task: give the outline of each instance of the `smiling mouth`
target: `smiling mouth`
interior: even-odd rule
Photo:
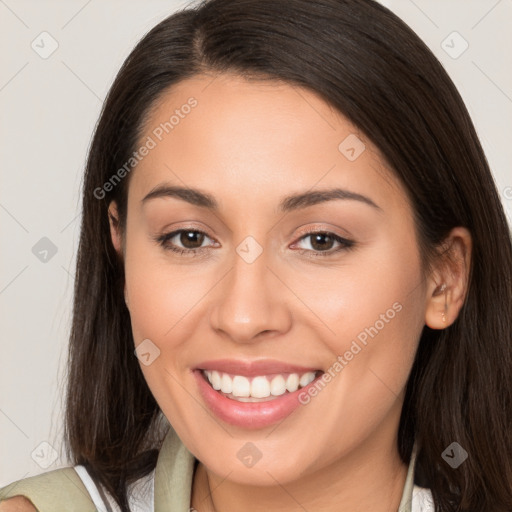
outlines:
[[[324,371],[320,370],[305,372],[301,374],[297,373],[282,373],[249,377],[241,375],[236,375],[214,370],[201,370],[202,375],[212,388],[220,394],[230,399],[240,402],[261,402],[274,400],[284,395],[292,393],[306,386],[315,380]]]

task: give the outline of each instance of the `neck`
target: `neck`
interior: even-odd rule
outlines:
[[[361,512],[371,510],[375,512],[384,512],[397,511],[401,500],[408,467],[402,462],[395,445],[387,450],[379,450],[364,448],[315,472],[283,485],[278,482],[269,486],[252,486],[233,482],[224,477],[215,474],[199,462],[194,477],[191,506],[199,512],[224,512],[234,510],[243,510],[249,512],[299,511],[310,510],[317,512]]]

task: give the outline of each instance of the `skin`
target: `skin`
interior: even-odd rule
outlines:
[[[0,512],[37,512],[37,510],[29,500],[21,496],[17,496],[0,503]]]
[[[200,460],[195,474],[191,505],[201,512],[234,510],[255,511],[301,510],[330,511],[386,511],[398,509],[408,468],[397,455],[397,434],[405,387],[424,324],[441,330],[455,321],[466,294],[472,237],[464,228],[455,228],[447,240],[452,263],[438,260],[426,276],[422,268],[411,207],[405,192],[372,142],[313,92],[274,81],[251,82],[228,73],[215,77],[202,75],[182,82],[165,93],[146,121],[142,142],[192,95],[199,104],[142,159],[130,176],[126,233],[118,230],[116,203],[110,204],[111,234],[114,247],[124,257],[127,299],[136,346],[148,338],[160,349],[160,356],[142,370],[154,397],[186,446]],[[203,403],[191,371],[202,361],[221,358],[254,359],[270,358],[327,371],[363,330],[373,325],[397,302],[403,307],[308,405],[301,406],[280,424],[254,430],[231,426],[214,417]],[[288,194],[338,187],[369,197],[380,209],[355,200],[332,200],[282,215],[276,206]],[[160,183],[198,188],[213,195],[220,205],[217,213],[171,197],[140,201]],[[177,236],[171,240],[181,248],[207,247],[203,254],[193,257],[165,250],[154,238],[178,229],[206,231],[207,236],[191,242]],[[310,227],[355,241],[352,248],[335,252],[338,242],[320,241],[331,256],[311,256],[323,252],[303,230]],[[349,161],[337,148],[349,134],[356,134],[367,148],[355,161]],[[235,250],[249,234],[262,247],[262,254],[249,265]],[[248,440],[256,445],[263,457],[252,468],[243,465],[236,454]],[[438,290],[441,283],[448,285],[442,294]]]

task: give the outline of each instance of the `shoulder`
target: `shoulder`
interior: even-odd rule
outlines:
[[[26,497],[22,496],[15,496],[17,497],[10,498],[5,501],[0,502],[0,512],[38,512],[32,503]]]
[[[3,507],[0,512],[19,510],[15,508],[4,508],[7,506],[14,507],[14,500],[7,500],[12,497],[25,497],[24,503],[18,498],[18,503],[25,508],[19,508],[20,511],[33,511],[34,509],[28,508],[27,501],[32,503],[36,510],[42,511],[51,510],[66,510],[70,512],[95,512],[96,508],[88,492],[81,479],[73,467],[66,467],[16,481],[0,489],[0,501]]]

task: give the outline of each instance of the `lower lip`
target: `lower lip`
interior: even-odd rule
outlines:
[[[247,429],[257,429],[266,427],[281,421],[287,417],[302,404],[298,398],[300,393],[307,392],[309,387],[315,384],[320,375],[313,381],[306,386],[291,393],[286,393],[274,399],[262,402],[240,402],[226,397],[212,388],[205,378],[201,370],[194,370],[193,372],[197,380],[200,392],[206,404],[217,417],[229,424]]]

